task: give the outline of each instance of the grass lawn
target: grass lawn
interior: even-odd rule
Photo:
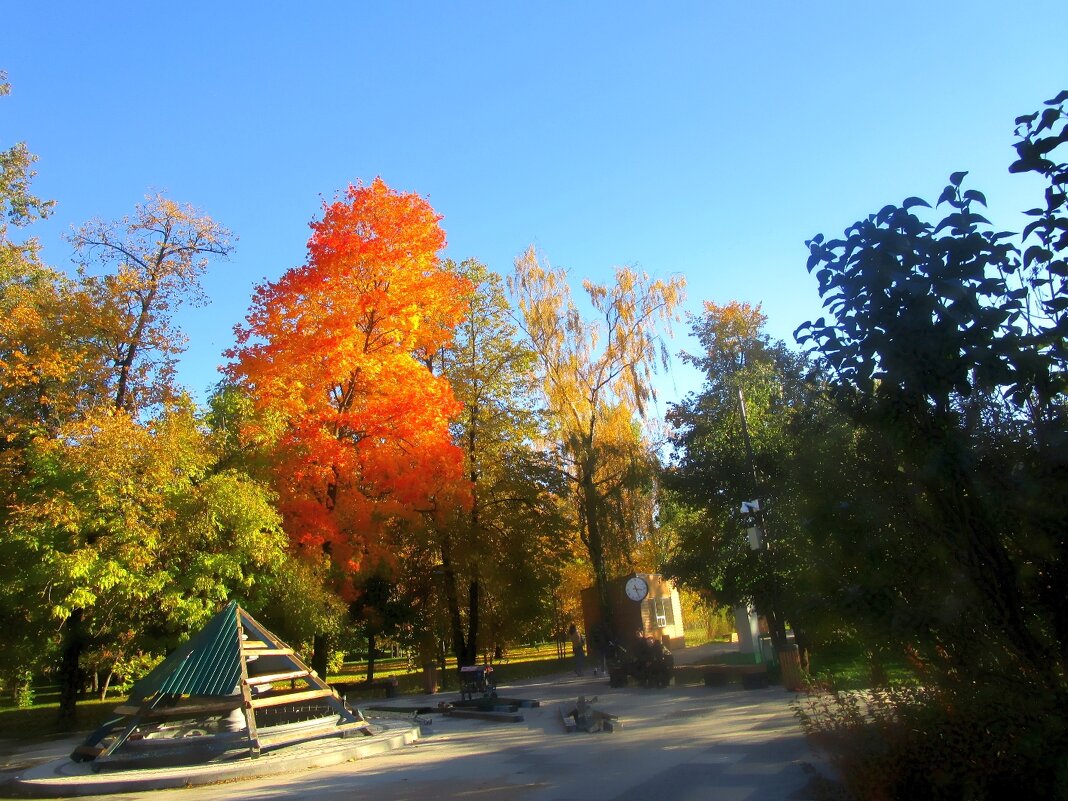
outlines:
[[[18,708],[7,706],[0,706],[0,740],[10,740],[27,741],[42,740],[75,732],[94,730],[111,717],[114,708],[125,699],[110,696],[105,702],[94,697],[79,699],[76,711],[76,721],[73,728],[60,727],[57,722],[59,701],[42,702],[28,708]]]
[[[862,650],[853,643],[843,643],[824,645],[810,654],[811,676],[835,688],[843,690],[859,690],[868,689],[873,685],[870,665]],[[882,665],[889,680],[892,684],[906,684],[914,681],[914,677],[903,660],[893,660]],[[708,661],[715,664],[742,665],[755,663],[753,655],[734,651],[713,656]],[[778,674],[778,664],[771,664],[768,669],[773,681]],[[689,632],[686,643],[690,644]]]
[[[853,643],[839,643],[826,645],[812,652],[810,660],[811,664],[811,675],[816,679],[825,679],[833,687],[843,690],[861,690],[870,688],[873,684],[871,666],[861,649]],[[915,677],[903,659],[888,661],[882,665],[891,684],[907,684],[915,681]]]

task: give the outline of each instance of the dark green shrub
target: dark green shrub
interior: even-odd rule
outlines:
[[[919,687],[891,687],[862,692],[811,693],[793,705],[796,716],[817,745],[827,751],[855,801],[913,801],[917,799],[981,801],[1008,798],[1068,799],[1068,734],[1064,699],[1040,693],[1023,694],[1020,687],[968,684],[945,692]]]

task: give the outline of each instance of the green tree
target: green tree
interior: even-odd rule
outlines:
[[[967,411],[972,398],[985,397],[996,402],[1002,390],[1022,399],[1034,389],[1034,371],[1026,350],[1026,334],[1016,323],[1024,313],[1024,297],[1011,289],[1006,278],[1019,268],[1016,251],[1006,235],[994,232],[972,206],[984,202],[981,193],[960,188],[964,173],[955,173],[940,202],[949,205],[949,214],[936,224],[923,221],[911,210],[929,205],[915,197],[885,208],[847,230],[845,240],[812,239],[809,266],[817,272],[825,304],[836,314],[837,322],[814,321],[799,329],[802,341],[812,341],[831,370],[839,395],[859,421],[891,439],[899,466],[912,479],[916,503],[910,516],[917,549],[942,546],[943,589],[955,597],[957,607],[948,624],[935,629],[940,650],[969,650],[977,639],[1003,648],[1001,659],[1021,658],[1038,666],[1048,653],[1029,606],[1007,535],[1013,524],[1006,518],[1005,477],[981,468],[998,462],[999,450],[991,432],[968,426],[981,421]]]
[[[263,486],[234,471],[211,472],[216,458],[212,441],[188,403],[166,407],[161,414],[142,423],[123,411],[101,410],[61,427],[57,437],[36,439],[27,455],[31,478],[21,487],[21,500],[12,513],[3,552],[5,575],[21,570],[25,596],[38,595],[33,621],[38,631],[61,630],[63,640],[61,652],[61,716],[70,720],[81,683],[83,653],[101,642],[126,645],[130,649],[159,650],[210,617],[226,600],[252,596],[258,576],[276,571],[284,562],[286,541],[270,496]]]
[[[449,617],[453,646],[460,665],[475,665],[479,652],[479,639],[485,612],[489,610],[492,633],[498,644],[508,630],[515,630],[546,612],[542,605],[565,546],[551,490],[553,478],[544,454],[534,450],[533,443],[542,438],[542,419],[536,407],[533,351],[521,339],[511,317],[501,278],[474,259],[448,266],[471,282],[464,322],[455,329],[454,342],[439,352],[436,362],[464,409],[452,426],[453,438],[463,450],[465,474],[471,485],[471,506],[442,519],[435,529],[436,554],[441,561],[443,593]]]
[[[1068,161],[1057,161],[1057,149],[1068,141],[1068,89],[1045,103],[1042,110],[1017,118],[1017,160],[1010,167],[1010,173],[1033,172],[1045,177],[1047,184],[1044,194],[1045,205],[1026,212],[1035,219],[1024,228],[1023,277],[1029,290],[1028,331],[1034,338],[1035,349],[1040,357],[1053,366],[1046,381],[1038,381],[1039,399],[1045,401],[1061,396],[1065,391],[1067,353],[1064,345],[1068,337],[1068,299],[1065,294],[1068,276]]]
[[[350,617],[361,622],[368,649],[367,670],[367,682],[373,681],[377,650],[378,638],[382,636],[392,636],[413,619],[412,599],[403,595],[401,585],[384,572],[389,567],[381,564],[380,569],[361,576],[357,582],[358,596],[349,606]]]
[[[667,418],[673,427],[677,462],[665,472],[664,484],[670,490],[665,505],[665,523],[675,529],[678,542],[664,570],[698,591],[713,590],[719,603],[734,605],[752,603],[767,617],[777,648],[784,646],[786,618],[801,631],[804,605],[796,592],[806,563],[808,539],[800,518],[793,472],[800,431],[812,413],[817,391],[807,379],[809,368],[806,359],[764,334],[765,317],[759,307],[735,301],[721,306],[707,301],[702,315],[691,317],[692,331],[704,351],[683,357],[705,374],[703,388],[672,407]],[[751,550],[744,529],[759,522],[763,527],[764,547]],[[742,501],[760,500],[762,518],[755,522],[740,512]]]
[[[1022,238],[997,230],[976,210],[986,202],[981,192],[963,187],[965,172],[954,173],[937,203],[941,216],[920,198],[909,198],[855,223],[838,239],[811,239],[809,263],[832,317],[807,323],[797,333],[824,361],[834,393],[851,424],[834,432],[847,458],[824,478],[836,486],[838,501],[824,488],[809,495],[805,514],[826,530],[838,577],[827,595],[870,642],[907,654],[924,690],[885,697],[886,739],[854,765],[857,771],[883,778],[871,792],[881,798],[914,797],[918,786],[944,797],[1000,798],[1014,792],[1053,797],[1064,780],[1068,603],[1062,591],[1068,554],[1064,541],[1066,475],[1063,325],[1066,251],[1064,186],[1066,167],[1055,159],[1067,136],[1064,109],[1068,93],[1060,93],[1042,111],[1019,118],[1016,172],[1035,171],[1048,178],[1045,207],[1036,208]]]

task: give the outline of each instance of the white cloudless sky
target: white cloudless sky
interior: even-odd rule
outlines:
[[[190,340],[179,378],[202,400],[257,284],[303,262],[309,221],[348,183],[380,176],[392,187],[424,195],[444,218],[450,258],[478,258],[503,275],[531,243],[554,265],[570,268],[576,294],[584,277],[605,282],[618,264],[688,279],[687,311],[699,312],[702,300],[762,302],[772,336],[790,341],[795,327],[822,314],[815,280],[807,274],[805,240],[817,233],[838,234],[856,219],[913,194],[935,200],[952,171],[969,170],[967,186],[985,191],[994,223],[1009,231],[1021,228],[1020,212],[1039,203],[1041,187],[1028,177],[1009,176],[1015,116],[1033,111],[1068,85],[1068,4],[1064,0],[847,2],[458,2],[204,3],[19,3],[5,10],[0,69],[6,70],[14,92],[0,101],[0,149],[22,140],[40,157],[34,191],[59,202],[54,217],[34,227],[50,265],[73,269],[64,232],[90,218],[118,219],[152,190],[199,207],[240,237],[233,258],[213,263],[204,284],[212,305],[182,311],[177,319]],[[668,403],[700,382],[680,367],[658,382]],[[689,347],[682,324],[671,351]]]

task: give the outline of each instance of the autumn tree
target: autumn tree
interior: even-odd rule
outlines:
[[[24,142],[18,142],[0,152],[0,285],[23,271],[17,267],[28,259],[35,260],[39,244],[32,238],[16,243],[10,237],[10,227],[22,228],[36,220],[48,217],[54,206],[54,201],[41,199],[30,192],[30,184],[35,174],[33,166],[37,159]],[[8,96],[11,90],[4,71],[0,71],[0,97]]]
[[[155,195],[131,217],[115,223],[90,222],[71,237],[82,258],[82,271],[71,277],[40,263],[35,240],[11,241],[12,230],[47,214],[52,206],[29,193],[33,158],[22,144],[0,153],[0,398],[0,521],[6,534],[0,542],[0,623],[7,634],[0,643],[0,663],[16,683],[57,655],[61,689],[60,718],[70,722],[89,659],[106,673],[141,650],[162,652],[232,596],[254,605],[256,597],[285,566],[285,542],[269,491],[264,486],[222,463],[225,445],[173,382],[173,366],[185,340],[171,320],[180,303],[203,301],[199,283],[209,257],[226,255],[231,249],[228,232],[201,212]],[[98,261],[103,269],[88,270],[89,261]]]
[[[40,264],[34,240],[14,244],[9,231],[47,214],[51,206],[28,193],[34,157],[20,144],[2,154],[0,258],[0,408],[5,433],[0,446],[0,517],[6,534],[0,546],[0,571],[5,576],[0,612],[7,636],[0,650],[0,661],[20,679],[59,650],[62,719],[71,720],[87,651],[106,641],[113,647],[149,647],[144,632],[178,631],[198,618],[194,608],[205,593],[241,592],[220,550],[240,560],[249,553],[225,535],[213,545],[195,540],[205,524],[234,533],[244,524],[224,522],[237,502],[248,519],[256,508],[269,519],[269,503],[251,504],[256,494],[235,475],[207,475],[213,449],[193,411],[173,386],[170,367],[182,340],[168,323],[170,311],[189,293],[196,298],[204,256],[229,250],[223,229],[188,208],[157,198],[121,225],[90,224],[73,238],[86,255],[96,252],[116,273],[70,277]],[[268,555],[261,539],[250,546]],[[212,594],[202,605],[212,606],[219,598]]]
[[[438,556],[441,560],[443,591],[449,615],[454,650],[460,665],[474,664],[478,656],[480,631],[488,615],[492,636],[498,641],[544,614],[540,601],[550,594],[562,546],[551,471],[543,452],[535,450],[532,443],[541,437],[541,420],[536,407],[533,353],[513,322],[501,277],[473,259],[451,267],[470,282],[463,322],[456,329],[454,341],[440,351],[434,365],[450,383],[463,408],[451,426],[454,439],[463,452],[465,474],[471,489],[471,505],[446,518],[435,529]]]
[[[174,312],[181,303],[196,305],[206,302],[199,282],[211,257],[226,257],[233,249],[230,232],[189,204],[181,204],[156,194],[137,206],[133,215],[114,222],[91,221],[73,233],[69,239],[82,257],[84,269],[93,261],[112,269],[102,274],[82,273],[82,284],[90,299],[92,341],[102,363],[110,369],[105,382],[115,408],[135,411],[172,399],[175,358],[184,348],[185,337],[170,323]]]
[[[437,215],[423,197],[390,189],[380,178],[367,185],[351,186],[343,198],[326,205],[322,219],[312,223],[306,263],[257,288],[246,323],[236,329],[238,346],[227,354],[233,359],[227,374],[249,395],[261,421],[272,421],[273,480],[288,534],[296,546],[313,554],[328,551],[339,572],[339,585],[352,597],[352,576],[362,568],[395,559],[394,533],[398,525],[421,525],[421,516],[449,509],[465,500],[461,452],[451,440],[448,424],[460,410],[447,380],[433,374],[428,364],[462,318],[469,282],[443,267],[438,254],[446,241]]]
[[[18,468],[8,460],[18,457],[11,452],[25,444],[25,432],[43,424],[48,417],[52,382],[67,378],[69,371],[58,351],[63,334],[57,316],[67,288],[61,275],[40,262],[38,241],[31,236],[16,242],[14,232],[50,215],[54,202],[41,200],[29,191],[34,174],[33,165],[37,160],[24,143],[17,143],[0,152],[0,369],[0,422],[5,435],[0,441],[0,457],[7,463],[0,475],[8,476]],[[0,70],[0,98],[11,92],[4,73]]]
[[[588,280],[582,283],[595,316],[588,321],[572,300],[565,271],[542,265],[532,247],[518,259],[509,285],[518,302],[523,329],[537,357],[543,395],[551,420],[560,463],[572,490],[579,533],[593,570],[605,621],[611,623],[607,594],[611,551],[609,513],[606,501],[624,477],[620,469],[628,460],[609,460],[608,449],[623,440],[618,427],[631,428],[635,418],[644,417],[655,394],[650,380],[659,360],[666,366],[667,357],[658,326],[670,324],[683,297],[684,279],[655,280],[627,268],[617,268],[614,284],[601,285]]]

